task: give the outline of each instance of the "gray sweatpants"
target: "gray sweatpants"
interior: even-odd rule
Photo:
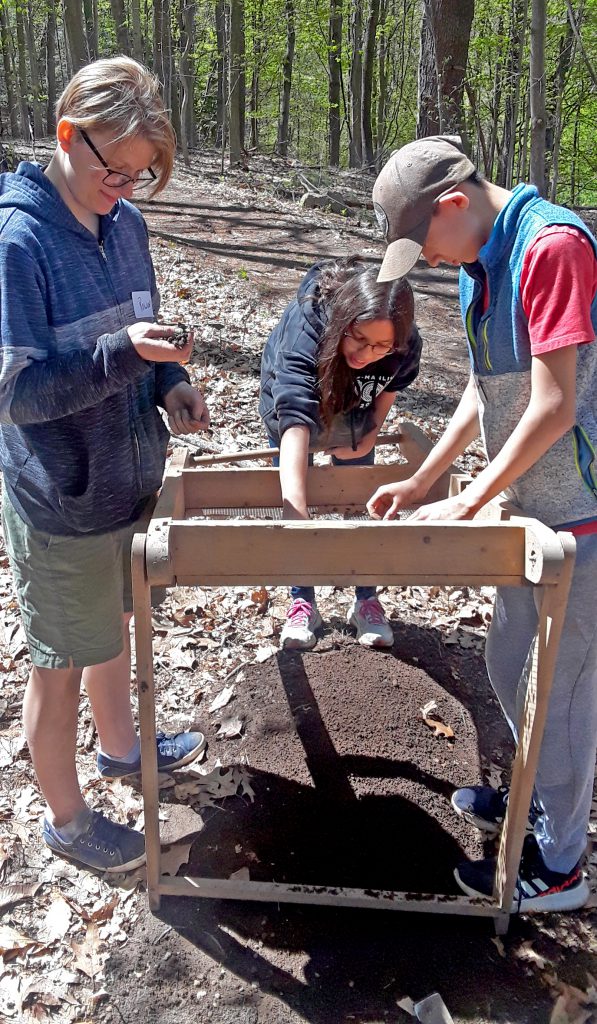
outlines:
[[[597,734],[597,534],[577,537],[577,555],[568,607],[557,660],[535,786],[536,794],[544,810],[535,827],[535,833],[544,861],[551,870],[568,873],[584,853],[592,795]],[[534,636],[538,619],[533,590],[529,588],[498,588],[492,622],[487,639],[486,658],[489,677],[515,737],[523,705]]]

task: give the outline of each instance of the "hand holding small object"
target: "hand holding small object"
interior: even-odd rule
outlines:
[[[129,326],[128,331],[129,337],[137,353],[142,359],[155,362],[174,362],[183,363],[188,362],[191,356],[194,340],[194,333],[183,325],[169,325],[139,321]]]

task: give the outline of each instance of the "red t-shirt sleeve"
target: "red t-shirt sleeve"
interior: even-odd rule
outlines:
[[[582,231],[567,225],[553,225],[541,231],[527,250],[524,260],[520,284],[520,291],[523,308],[527,317],[532,355],[538,355],[565,346],[593,341],[596,335],[591,320],[591,303],[597,291],[597,260],[591,244]]]

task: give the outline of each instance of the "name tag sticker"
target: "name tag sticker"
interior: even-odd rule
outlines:
[[[135,316],[139,319],[144,320],[153,320],[153,312],[151,296],[149,291],[141,291],[137,292],[132,292],[131,294]]]

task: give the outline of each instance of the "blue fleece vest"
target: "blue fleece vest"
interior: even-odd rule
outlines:
[[[480,252],[478,262],[460,270],[461,310],[469,344],[469,354],[476,383],[482,432],[489,458],[493,459],[504,445],[527,407],[530,397],[531,352],[527,321],[521,301],[520,280],[526,251],[539,232],[550,225],[570,225],[582,231],[590,241],[597,257],[597,243],[581,220],[572,212],[541,199],[535,188],[524,184],[518,186],[496,220],[490,238]],[[578,345],[577,366],[577,420],[575,426],[556,442],[540,460],[509,489],[508,496],[524,509],[526,513],[554,526],[570,527],[597,518],[597,426],[596,409],[597,379],[597,343]],[[490,306],[483,312],[483,285],[487,279]],[[591,305],[592,322],[597,334],[597,295]]]

